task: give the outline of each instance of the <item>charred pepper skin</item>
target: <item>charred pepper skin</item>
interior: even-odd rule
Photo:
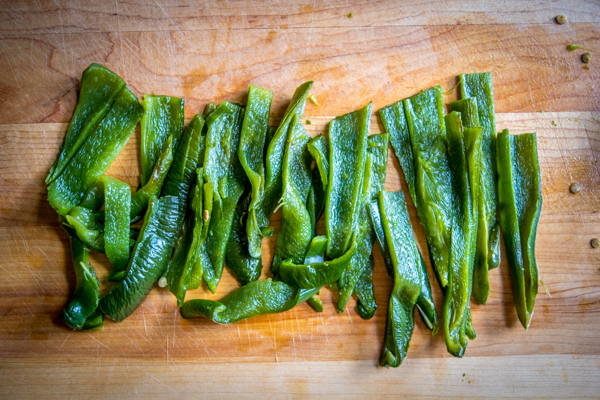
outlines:
[[[497,135],[497,158],[499,177],[498,183],[500,206],[500,217],[510,270],[516,309],[520,321],[525,329],[529,328],[533,314],[535,300],[538,290],[538,270],[535,255],[535,243],[539,219],[542,207],[541,177],[537,151],[536,133],[517,135],[510,135],[507,129]]]
[[[108,168],[126,144],[133,130],[142,117],[143,110],[136,96],[126,87],[116,100],[113,106],[97,127],[71,159],[60,175],[48,186],[48,200],[51,206],[61,215],[65,215],[82,201],[87,191]]]
[[[160,155],[164,143],[167,138],[172,135],[173,139],[173,146],[176,150],[183,132],[184,116],[184,100],[180,98],[167,96],[160,96],[145,94],[143,102],[144,114],[141,120],[141,186],[146,185],[149,180],[155,164]]]
[[[111,108],[116,99],[126,87],[126,83],[117,75],[103,66],[93,62],[82,74],[81,85],[78,103],[69,125],[65,139],[60,148],[59,154],[46,179],[48,185],[59,176],[82,145]]]

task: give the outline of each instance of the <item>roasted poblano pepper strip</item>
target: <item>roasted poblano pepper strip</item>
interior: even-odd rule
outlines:
[[[452,187],[454,199],[454,211],[452,221],[452,238],[449,261],[448,284],[445,289],[444,310],[444,335],[448,351],[453,355],[459,357],[463,357],[467,344],[467,338],[473,335],[470,317],[470,300],[472,287],[473,265],[475,255],[476,235],[476,221],[469,178],[468,164],[461,120],[457,112],[452,112],[445,117],[448,145],[448,158],[452,173]]]
[[[263,226],[258,225],[255,207],[258,205],[265,194],[265,187],[266,179],[264,162],[266,149],[266,142],[270,109],[273,96],[273,92],[250,84],[248,95],[248,102],[245,111],[240,140],[240,144],[237,150],[240,162],[250,182],[252,188],[250,205],[248,207],[248,211],[251,215],[246,222],[247,235],[257,240],[262,237],[261,228],[266,226],[263,220]]]
[[[184,100],[176,97],[149,95],[145,94],[143,102],[144,112],[141,122],[141,185],[144,186],[149,180],[154,167],[160,155],[164,143],[168,136],[172,135],[174,148],[176,150],[183,131],[184,117]]]
[[[414,237],[408,214],[405,198],[403,192],[391,192],[383,191],[379,193],[378,203],[379,211],[382,217],[382,223],[385,239],[393,269],[392,276],[394,283],[388,307],[388,312],[384,344],[379,362],[381,366],[387,366],[398,367],[406,356],[414,326],[414,309],[421,290],[421,284],[424,278],[420,267],[421,259]]]
[[[212,102],[210,102],[206,104],[203,116],[206,118],[213,112],[217,109],[218,105]]]
[[[243,193],[247,182],[247,178],[239,162],[237,151],[239,143],[243,112],[242,108],[226,101],[221,104],[207,119],[207,125],[206,148],[204,160],[204,180],[213,185],[213,204],[209,222],[208,235],[202,246],[198,261],[202,263],[203,277],[209,289],[213,294],[220,280],[225,262],[225,256],[237,204]]]
[[[374,243],[376,238],[370,220],[367,207],[371,200],[375,199],[384,186],[386,174],[388,149],[389,138],[388,133],[368,136],[367,160],[364,175],[364,180],[360,202],[357,230],[357,251],[348,268],[343,272],[339,282],[340,295],[338,299],[337,312],[342,313],[364,271],[368,269],[373,270],[371,265],[373,261],[371,256]],[[374,312],[377,305],[370,299],[374,299],[374,294],[368,294],[363,305],[363,309],[370,309]],[[361,291],[361,295],[367,294]]]
[[[347,252],[359,221],[362,202],[362,190],[367,154],[367,139],[370,123],[372,102],[357,111],[336,118],[329,123],[329,131],[330,148],[329,155],[329,174],[325,212],[325,222],[328,239],[327,256],[333,259],[340,257]]]
[[[160,198],[152,197],[150,201],[141,231],[130,259],[124,279],[110,290],[100,301],[100,308],[108,317],[116,321],[122,321],[134,312],[146,297],[158,280],[165,272],[181,223],[181,209],[185,208],[185,202],[174,196],[165,196]]]
[[[295,264],[289,260],[284,261],[279,268],[279,275],[282,281],[293,287],[304,289],[313,289],[322,287],[338,280],[343,272],[348,266],[357,250],[355,237],[351,237],[351,245],[347,252],[340,257],[332,260],[325,261],[300,265]]]
[[[173,161],[175,152],[174,150],[173,137],[171,134],[165,141],[160,155],[155,165],[152,173],[147,183],[136,191],[132,196],[131,214],[130,215],[132,221],[136,221],[147,208],[149,201],[152,196],[158,197],[160,193]]]
[[[327,243],[327,236],[314,236],[310,243],[304,258],[304,264],[315,264],[322,263],[324,260]],[[308,289],[300,289],[300,298],[298,303],[305,301],[314,309],[318,312],[323,312],[323,302],[316,296],[321,288],[320,288]]]
[[[62,312],[62,317],[65,323],[72,328],[79,330],[97,328],[103,326],[103,316],[98,317],[94,315],[99,303],[100,297],[100,285],[95,272],[88,260],[89,252],[88,248],[79,240],[73,229],[64,227],[70,238],[71,243],[72,257],[76,280],[76,286],[74,294],[68,305]]]
[[[480,190],[482,179],[485,179],[485,174],[481,172],[482,165],[482,136],[483,128],[479,126],[477,97],[450,102],[450,109],[459,112],[464,129],[464,139],[469,167],[469,178],[473,201],[473,205],[477,230],[473,276],[472,295],[475,301],[482,304],[486,303],[489,292],[488,254],[489,250],[488,239],[488,221],[485,217],[487,204],[486,205],[485,191]]]
[[[283,193],[281,198],[282,208],[282,221],[279,233],[271,270],[272,274],[277,275],[280,264],[285,260],[298,264],[302,263],[310,243],[314,235],[313,233],[311,217],[306,205],[312,182],[312,172],[310,167],[311,157],[306,146],[310,137],[294,114],[290,125],[286,142],[282,167],[282,175]]]
[[[257,258],[261,257],[261,242],[263,237],[272,234],[272,229],[268,229],[269,222],[277,203],[280,199],[283,191],[282,182],[282,168],[284,149],[289,127],[294,115],[301,119],[304,112],[305,102],[313,82],[309,81],[301,85],[297,88],[291,101],[285,113],[280,125],[268,143],[265,160],[266,171],[263,196],[259,198],[254,202],[252,211],[255,215],[247,219],[247,231],[249,243],[249,252],[251,256]],[[255,225],[259,227],[259,230],[255,229]]]
[[[500,206],[500,220],[508,257],[516,309],[520,321],[527,330],[531,322],[536,295],[538,290],[538,272],[535,254],[535,243],[538,223],[542,207],[541,181],[537,150],[536,133],[517,135],[511,135],[505,130],[498,135],[497,142],[497,158],[499,176],[498,187]]]
[[[498,216],[498,204],[496,154],[496,138],[495,115],[492,80],[492,76],[490,72],[459,75],[461,96],[463,99],[470,98],[477,98],[477,105],[479,125],[471,125],[467,127],[482,126],[481,139],[480,195],[482,199],[479,210],[478,242],[487,242],[486,251],[478,245],[476,266],[486,263],[488,270],[495,268],[499,265],[501,256],[500,245],[500,236]],[[478,295],[477,302],[485,298]]]
[[[93,62],[82,74],[81,85],[78,103],[73,116],[68,126],[67,133],[59,151],[58,157],[51,168],[46,180],[48,184],[55,180],[62,172],[69,162],[98,124],[111,108],[116,99],[126,86],[125,82],[117,75],[103,66]]]
[[[417,211],[425,232],[431,256],[437,276],[442,287],[446,287],[448,283],[448,265],[452,240],[453,206],[452,178],[447,156],[448,151],[442,101],[442,90],[440,85],[402,101],[408,125],[414,160],[415,174],[415,190]]]
[[[319,134],[319,135],[311,139],[308,144],[308,149],[316,163],[324,190],[328,187],[329,161],[329,151],[327,141],[323,134]]]
[[[256,316],[284,312],[294,307],[298,302],[300,291],[280,281],[270,279],[254,281],[237,289],[233,292],[218,301],[200,299],[190,300],[184,303],[181,309],[183,318],[205,317],[221,324],[228,324]]]
[[[52,182],[48,189],[48,200],[52,207],[61,215],[66,215],[71,209],[82,201],[87,191],[108,168],[120,152],[128,140],[133,130],[139,121],[143,113],[142,107],[139,103],[137,97],[126,87],[116,100],[113,106],[97,127],[75,154],[57,179]]]
[[[422,279],[421,284],[420,293],[417,299],[416,305],[423,321],[428,329],[432,330],[432,335],[436,334],[439,328],[438,319],[433,300],[432,293],[428,276],[423,259],[419,251],[419,261],[417,265],[421,272]],[[386,269],[390,277],[394,278],[394,266],[383,227],[383,221],[379,206],[378,199],[371,202],[368,207],[370,216],[374,231],[375,231]]]

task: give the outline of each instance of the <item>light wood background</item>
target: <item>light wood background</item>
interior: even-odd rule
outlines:
[[[565,50],[572,43],[600,50],[600,2],[592,0],[345,1],[218,1],[132,0],[115,2],[26,0],[0,2],[0,397],[72,398],[141,397],[146,398],[347,397],[470,397],[599,398],[600,392],[600,249],[591,249],[590,240],[600,235],[600,54],[594,52],[589,71],[584,69],[578,53]],[[307,104],[305,118],[313,123],[306,128],[314,135],[324,130],[332,117],[357,109],[373,99],[375,110],[439,83],[448,91],[455,85],[458,73],[493,71],[498,130],[508,128],[514,133],[537,131],[545,201],[538,231],[537,254],[540,275],[551,297],[540,287],[531,328],[526,332],[516,320],[506,260],[491,275],[491,293],[487,306],[472,305],[477,340],[469,343],[464,359],[455,359],[446,352],[442,333],[434,337],[418,321],[407,358],[399,369],[379,369],[377,362],[383,339],[390,282],[377,249],[375,281],[379,309],[371,321],[361,320],[352,299],[343,315],[334,311],[335,294],[323,289],[325,312],[316,314],[305,303],[284,314],[255,318],[225,327],[202,320],[182,320],[172,294],[157,288],[130,318],[119,324],[107,322],[104,332],[72,332],[62,322],[59,315],[73,289],[74,280],[67,237],[57,224],[56,214],[47,203],[43,180],[57,153],[76,102],[81,73],[90,62],[100,62],[121,75],[138,95],[153,93],[185,97],[186,119],[203,110],[207,101],[244,101],[249,83],[275,90],[272,124],[277,124],[296,86],[309,79],[316,80],[312,92],[322,105]],[[138,176],[138,130],[108,173],[136,187]],[[227,271],[215,296],[202,289],[190,293],[188,298],[220,298],[238,285]],[[386,187],[394,190],[405,186],[395,159],[390,157]],[[426,253],[425,238],[411,203],[411,216],[421,249]],[[105,278],[109,263],[103,255],[94,254],[93,266]],[[443,299],[428,265],[438,311]],[[276,238],[264,244],[268,265]],[[370,132],[381,132],[381,122],[374,114]],[[570,183],[581,182],[581,194],[569,194]],[[564,13],[570,21],[558,26],[552,18]],[[456,98],[456,88],[445,97],[445,103]]]

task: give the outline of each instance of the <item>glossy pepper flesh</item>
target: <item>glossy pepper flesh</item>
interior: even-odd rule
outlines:
[[[542,206],[541,178],[537,152],[536,133],[517,135],[510,135],[507,129],[498,135],[497,144],[497,149],[499,180],[500,219],[508,257],[516,309],[520,321],[527,330],[531,322],[536,295],[538,290],[538,272],[535,254],[535,243],[538,224]]]

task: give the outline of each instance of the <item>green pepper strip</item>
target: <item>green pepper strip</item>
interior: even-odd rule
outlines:
[[[214,293],[220,280],[225,262],[226,250],[238,202],[242,195],[246,186],[247,178],[237,156],[243,112],[242,108],[226,101],[221,104],[207,119],[207,125],[206,148],[204,160],[204,181],[213,183],[213,204],[210,218],[207,238],[202,244],[201,252],[197,261],[202,263],[202,273],[209,289]]]
[[[323,262],[327,244],[327,236],[316,236],[312,238],[304,259],[304,264],[314,264]],[[308,289],[300,289],[300,298],[298,303],[305,301],[314,309],[318,312],[323,312],[323,302],[316,296],[321,288],[320,288]]]
[[[154,169],[147,183],[136,191],[132,196],[131,202],[132,201],[130,217],[133,223],[135,222],[147,208],[149,201],[152,196],[158,197],[160,193],[166,178],[173,162],[174,156],[174,150],[173,137],[171,134],[165,141],[160,155],[154,167]]]
[[[74,230],[69,227],[62,225],[68,234],[71,242],[72,257],[76,280],[76,285],[75,292],[68,305],[62,312],[62,318],[67,325],[74,329],[81,330],[97,328],[103,326],[103,317],[100,313],[100,317],[94,315],[98,305],[100,297],[100,285],[95,272],[88,260],[89,250],[78,238]]]
[[[216,110],[218,106],[217,104],[211,102],[206,104],[204,112],[204,117],[206,118]]]
[[[340,295],[338,299],[337,311],[342,314],[354,290],[356,285],[366,269],[374,269],[370,267],[372,250],[375,240],[375,234],[372,227],[367,209],[367,205],[383,188],[385,182],[387,163],[389,137],[388,133],[368,136],[367,157],[359,213],[357,236],[357,251],[348,268],[343,272],[339,282]],[[360,292],[366,296],[365,303],[361,303],[364,310],[370,309],[374,313],[376,306],[372,292]],[[372,281],[373,277],[367,277]]]
[[[302,263],[308,247],[313,237],[311,216],[306,206],[307,201],[312,182],[312,172],[310,168],[311,159],[306,146],[310,137],[303,127],[298,121],[296,116],[293,116],[288,132],[282,166],[282,174],[283,192],[281,200],[282,204],[282,221],[279,233],[271,270],[272,274],[277,275],[279,267],[285,259],[297,264]]]
[[[168,136],[172,135],[174,149],[177,149],[178,143],[183,131],[184,119],[184,100],[176,97],[150,95],[146,94],[143,101],[144,112],[141,122],[141,173],[140,177],[142,186],[147,184],[150,179],[153,169],[160,155],[164,143]]]
[[[476,231],[477,223],[473,207],[472,196],[469,178],[469,171],[462,125],[459,114],[455,111],[445,116],[448,145],[448,158],[452,173],[452,186],[454,199],[454,209],[452,227],[452,240],[450,252],[448,279],[448,284],[445,289],[444,312],[444,334],[448,352],[457,357],[462,357],[466,349],[468,336],[472,336],[472,329],[470,321],[470,309],[469,305],[471,294],[476,241]]]
[[[218,301],[199,299],[186,301],[181,309],[183,318],[204,317],[221,324],[228,324],[256,316],[283,312],[293,308],[298,302],[300,290],[294,289],[283,282],[270,279],[254,281],[237,289]]]
[[[418,266],[421,272],[422,279],[420,293],[416,305],[422,320],[428,329],[432,331],[432,335],[437,334],[439,326],[438,319],[433,300],[432,293],[428,276],[422,256],[419,251],[419,261]],[[377,237],[377,238],[386,269],[390,277],[394,278],[394,265],[391,257],[390,252],[385,236],[382,219],[379,208],[378,199],[370,202],[368,207],[372,225]]]
[[[185,204],[178,197],[170,196],[165,196],[160,198],[152,197],[150,201],[141,231],[130,259],[125,278],[117,285],[112,288],[100,301],[100,308],[108,317],[116,321],[122,321],[134,312],[147,296],[160,277],[164,274],[181,224],[181,210],[185,208]]]
[[[237,150],[240,162],[250,182],[252,188],[251,201],[247,211],[253,215],[246,220],[247,235],[255,240],[262,237],[261,230],[268,222],[262,221],[263,225],[258,225],[258,221],[255,209],[261,201],[265,194],[265,169],[264,158],[267,150],[266,146],[266,142],[270,109],[273,96],[273,92],[250,84],[248,96],[248,102],[242,126],[242,130],[240,140],[240,145]],[[255,254],[254,258],[259,258]]]
[[[322,287],[338,280],[343,272],[349,265],[356,251],[357,245],[355,237],[351,237],[351,245],[347,252],[340,257],[332,260],[309,264],[297,265],[289,260],[284,261],[280,266],[279,271],[279,275],[282,281],[293,287],[304,289],[313,289]]]
[[[351,244],[351,239],[354,234],[359,220],[362,203],[362,190],[367,154],[367,138],[370,122],[372,103],[359,110],[334,119],[329,125],[330,150],[329,155],[329,174],[325,212],[325,221],[328,240],[327,256],[333,259],[339,257],[347,251]]]
[[[329,165],[329,151],[326,138],[321,133],[319,135],[311,139],[308,144],[308,149],[310,153],[315,161],[319,172],[322,184],[323,190],[327,190],[328,183]]]
[[[69,124],[65,138],[60,148],[58,156],[51,168],[45,182],[49,184],[59,176],[72,158],[105,115],[109,112],[115,100],[127,85],[119,76],[101,65],[93,63],[82,74],[80,94],[78,103],[73,116]]]
[[[486,205],[485,192],[481,189],[483,176],[481,171],[482,163],[482,136],[483,128],[479,126],[479,120],[477,108],[477,98],[469,98],[450,103],[450,109],[459,112],[464,129],[464,138],[469,168],[469,177],[477,226],[476,246],[475,250],[472,295],[475,301],[485,305],[490,291],[488,274],[488,234],[486,214]]]
[[[459,76],[461,95],[462,99],[471,98],[477,98],[477,106],[479,125],[464,125],[469,127],[482,126],[481,140],[480,196],[483,200],[479,205],[479,215],[478,242],[483,243],[478,247],[476,265],[487,265],[488,270],[498,267],[501,255],[500,244],[500,235],[498,215],[498,203],[496,153],[496,134],[492,79],[492,74],[488,72],[462,75]],[[477,293],[477,301],[485,302],[487,295]],[[482,244],[486,243],[485,248]]]
[[[542,207],[541,181],[537,150],[536,134],[509,135],[508,129],[498,134],[497,147],[499,182],[500,219],[509,262],[515,305],[520,322],[527,329],[531,323],[536,295],[538,290],[538,272],[535,254],[535,243],[538,223]]]
[[[60,175],[48,188],[48,200],[52,207],[62,215],[66,215],[71,209],[82,201],[87,191],[108,168],[120,152],[128,140],[133,130],[142,116],[143,110],[136,97],[127,87],[116,100],[113,106],[105,117],[76,153]]]
[[[405,113],[408,125],[414,160],[415,176],[415,190],[417,211],[424,229],[437,277],[442,287],[446,287],[448,283],[449,256],[451,245],[451,233],[453,213],[452,179],[447,157],[447,143],[442,101],[442,90],[440,85],[418,94],[408,99],[403,100]]]
[[[262,254],[261,249],[261,244],[262,238],[272,234],[272,229],[267,229],[271,217],[275,209],[276,204],[280,199],[283,191],[282,182],[282,169],[284,148],[290,124],[295,114],[300,120],[304,112],[306,99],[314,82],[310,81],[301,85],[297,88],[289,105],[285,113],[280,125],[270,140],[267,148],[265,161],[266,169],[266,177],[264,187],[264,195],[256,200],[254,204],[253,211],[255,215],[247,220],[247,233],[249,241],[249,252],[252,257],[256,258],[260,258]],[[259,226],[259,230],[255,229],[254,226]]]
[[[388,307],[388,312],[384,344],[379,362],[381,366],[387,366],[398,367],[406,356],[414,326],[414,309],[420,293],[423,279],[420,254],[413,233],[403,192],[393,192],[381,191],[378,200],[379,211],[382,217],[382,225],[389,254],[393,268],[392,275],[394,283]]]

